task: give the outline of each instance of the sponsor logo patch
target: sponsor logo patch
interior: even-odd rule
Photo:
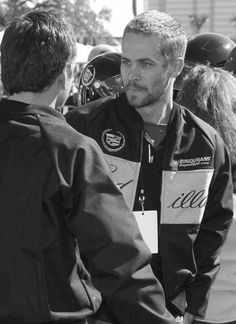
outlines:
[[[106,129],[102,134],[102,143],[103,145],[108,151],[113,152],[119,151],[124,147],[125,143],[125,138],[123,134],[118,131],[117,131],[110,129]]]
[[[84,86],[88,86],[93,82],[95,75],[96,72],[94,66],[90,65],[84,70],[82,77],[82,83]]]
[[[211,160],[211,156],[205,156],[201,157],[185,159],[173,160],[173,162],[172,164],[173,170],[177,170],[177,169],[182,167],[183,168],[187,167],[204,166],[202,165],[206,166],[210,164]]]
[[[162,204],[161,217],[161,223],[178,224],[200,224],[202,220],[207,202],[208,198],[209,189],[214,171],[213,169],[203,169],[201,170],[193,170],[171,171],[163,171],[163,175],[161,199]]]
[[[197,208],[201,208],[206,206],[207,198],[208,196],[205,190],[202,189],[198,191],[194,189],[180,194],[179,194],[177,198],[172,202],[171,203],[167,208],[177,209],[180,208],[185,209],[190,208],[192,209]]]

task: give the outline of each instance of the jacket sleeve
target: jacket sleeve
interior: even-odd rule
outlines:
[[[73,190],[74,195],[73,202],[73,209],[69,221],[70,228],[76,235],[81,255],[88,263],[91,276],[94,285],[101,293],[106,303],[112,311],[120,324],[143,324],[172,323],[173,318],[166,309],[163,291],[161,285],[152,272],[149,263],[151,254],[143,240],[132,212],[127,207],[121,193],[112,180],[106,163],[97,144],[89,138],[87,145],[79,149],[75,164]]]
[[[187,307],[186,311],[195,315],[204,316],[209,288],[219,269],[219,257],[222,246],[226,238],[233,216],[233,199],[232,180],[230,159],[222,140],[216,135],[215,169],[212,181],[210,186],[208,199],[203,218],[197,238],[194,244],[194,252],[197,268],[197,273],[193,281],[186,289]]]

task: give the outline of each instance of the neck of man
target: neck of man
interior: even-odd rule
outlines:
[[[17,101],[29,104],[32,104],[44,106],[49,106],[54,109],[55,109],[56,98],[49,93],[51,92],[45,91],[39,93],[31,92],[22,92],[9,96],[8,99],[11,100]]]
[[[142,118],[144,122],[146,122],[156,124],[162,124],[166,125],[168,123],[171,111],[173,107],[173,93],[170,91],[168,91],[159,98],[158,101],[146,106],[135,108],[136,110]]]

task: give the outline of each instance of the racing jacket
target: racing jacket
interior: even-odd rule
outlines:
[[[143,120],[133,107],[128,104],[124,94],[117,98],[107,98],[98,100],[72,110],[66,114],[67,121],[77,130],[95,139],[102,149],[109,165],[115,181],[122,191],[129,206],[135,210],[139,210],[140,200],[140,187],[147,191],[145,209],[149,210],[156,209],[158,216],[158,241],[159,249],[157,258],[153,258],[153,269],[163,285],[167,301],[171,301],[183,313],[187,311],[196,316],[204,315],[209,288],[219,268],[219,253],[229,228],[233,215],[231,166],[229,157],[222,140],[214,129],[183,107],[175,103],[170,117],[165,138],[153,153],[152,163],[145,162],[146,146],[144,139]]]

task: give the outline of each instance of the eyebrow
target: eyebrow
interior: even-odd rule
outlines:
[[[158,60],[157,60],[153,58],[147,57],[142,57],[144,58],[140,58],[134,61],[139,62],[143,62],[147,61],[149,62],[158,63]],[[122,56],[121,59],[129,60],[130,62],[130,59],[124,56]]]

